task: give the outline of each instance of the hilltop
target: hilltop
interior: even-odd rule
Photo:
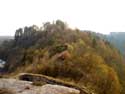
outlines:
[[[98,94],[124,94],[125,92],[125,77],[122,76],[125,74],[125,65],[123,59],[123,58],[117,49],[109,42],[97,36],[97,34],[90,31],[84,31],[84,32],[78,29],[72,29],[68,27],[65,23],[59,20],[56,21],[52,23],[48,22],[44,23],[44,25],[40,27],[38,27],[35,25],[28,27],[20,28],[16,30],[14,39],[13,40],[4,42],[0,47],[0,58],[6,62],[4,69],[3,69],[5,73],[9,76],[13,76],[23,72],[30,73],[41,74],[65,81],[71,83],[76,84],[81,87],[84,86],[90,90]]]

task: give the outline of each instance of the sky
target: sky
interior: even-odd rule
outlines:
[[[104,34],[108,34],[110,32],[125,32],[125,0],[0,0],[0,36],[5,35],[9,35],[13,36],[15,32],[15,30],[21,27],[22,28],[25,26],[30,26],[34,24],[40,26],[42,26],[43,22],[51,21],[50,22],[57,20],[58,19],[59,19],[65,22],[72,28],[78,28],[81,30],[89,30],[102,33]]]

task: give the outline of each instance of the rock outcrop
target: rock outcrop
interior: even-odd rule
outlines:
[[[80,91],[80,94],[95,94],[93,92],[87,89],[84,85],[81,87],[78,86],[73,84],[62,81],[63,80],[55,79],[55,78],[44,75],[40,74],[42,75],[38,74],[26,73],[21,73],[17,76],[19,80],[29,81],[34,82],[43,82],[47,84],[59,85],[68,87],[76,89]]]
[[[76,89],[64,86],[58,85],[46,84],[42,86],[35,86],[31,83],[33,82],[25,81],[24,81],[13,79],[0,79],[0,89],[4,89],[4,90],[6,89],[11,91],[9,92],[13,92],[13,94],[80,94],[80,91]]]

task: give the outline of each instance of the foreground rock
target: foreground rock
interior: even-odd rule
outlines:
[[[17,75],[16,78],[19,78],[17,79],[26,81],[37,82],[43,82],[47,84],[52,84],[64,86],[68,87],[73,88],[80,91],[80,94],[94,94],[91,90],[87,89],[84,85],[81,87],[78,86],[73,84],[62,81],[63,80],[56,79],[52,77],[40,74],[25,73],[21,73]]]
[[[12,94],[80,94],[80,91],[76,89],[63,86],[58,85],[54,85],[48,84],[41,86],[36,86],[32,85],[32,82],[26,81],[22,81],[14,79],[0,79],[0,89],[4,89],[2,88],[9,90],[11,90],[9,91],[14,93]]]

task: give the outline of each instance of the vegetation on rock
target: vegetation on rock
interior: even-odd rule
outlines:
[[[89,31],[85,31],[83,32],[77,29],[74,30],[70,28],[63,22],[59,20],[56,20],[58,21],[52,23],[48,22],[46,23],[41,27],[40,28],[34,25],[30,27],[21,28],[17,30],[16,31],[15,35],[15,39],[11,40],[12,41],[4,42],[0,47],[0,58],[6,61],[7,62],[4,69],[6,72],[15,74],[23,72],[27,72],[47,75],[50,76],[66,81],[74,83],[80,85],[78,86],[82,86],[84,85],[91,90],[92,90],[98,94],[125,94],[125,77],[122,76],[125,74],[125,65],[123,62],[123,58],[119,53],[116,48],[112,46],[109,42],[104,40],[99,37],[94,33]]]

